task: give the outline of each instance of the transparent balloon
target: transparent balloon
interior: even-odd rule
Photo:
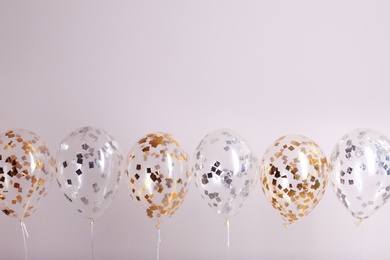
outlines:
[[[332,152],[330,162],[332,188],[338,199],[345,207],[349,213],[360,221],[369,217],[382,207],[388,201],[390,194],[390,142],[388,138],[381,133],[370,129],[357,129],[347,134],[338,141]]]
[[[103,214],[114,198],[120,186],[123,169],[123,156],[117,142],[108,133],[101,129],[92,127],[83,127],[74,131],[65,138],[61,143],[56,157],[57,169],[57,181],[67,200],[71,202],[82,215],[84,217],[90,219],[94,219]]]
[[[45,142],[33,132],[22,129],[15,129],[0,134],[0,200],[2,211],[7,215],[20,221],[28,217],[35,211],[42,200],[47,194],[53,177],[54,169],[54,161]]]
[[[247,141],[233,131],[228,129],[221,129],[210,133],[204,137],[195,151],[193,163],[193,170],[195,177],[195,184],[200,189],[202,198],[207,202],[207,204],[221,216],[227,220],[238,213],[253,189],[256,183],[258,176],[257,158],[251,149]]]
[[[316,143],[307,137],[300,135],[288,135],[281,137],[269,146],[262,159],[260,177],[262,189],[267,198],[275,209],[278,210],[287,227],[294,222],[310,213],[316,206],[322,198],[326,188],[328,176],[328,166],[326,157],[322,151]]]
[[[138,141],[131,149],[128,156],[127,167],[127,185],[131,197],[145,212],[148,217],[156,221],[159,229],[159,224],[174,214],[183,202],[188,191],[191,178],[189,170],[190,166],[190,162],[187,153],[183,151],[178,142],[170,135],[166,133],[159,132],[149,134]]]

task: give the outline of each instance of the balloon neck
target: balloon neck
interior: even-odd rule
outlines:
[[[356,227],[359,227],[363,220],[364,219],[359,219],[359,220],[354,222]]]
[[[229,219],[227,218],[226,217],[224,225],[227,227],[228,225],[229,227]]]
[[[286,223],[282,224],[284,225],[287,230],[290,226],[291,224],[291,223]]]
[[[20,222],[20,226],[22,230],[23,234],[24,235],[28,238],[29,238],[29,234],[28,234],[26,226],[24,222],[23,221],[22,219]]]

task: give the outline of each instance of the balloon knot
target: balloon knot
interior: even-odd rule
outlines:
[[[158,222],[155,227],[158,229],[160,229],[161,225],[160,222]]]
[[[359,220],[354,222],[356,227],[359,227],[363,220],[364,219],[359,219]]]
[[[287,230],[290,226],[291,224],[291,223],[286,223],[282,224],[284,225]]]

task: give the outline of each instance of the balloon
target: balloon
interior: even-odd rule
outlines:
[[[181,148],[178,142],[170,135],[166,133],[159,132],[149,134],[138,141],[131,149],[128,156],[127,167],[127,184],[131,198],[143,209],[148,217],[156,221],[158,225],[166,219],[172,216],[179,208],[183,202],[188,190],[190,181],[189,164],[189,159],[187,154]]]
[[[101,129],[92,127],[83,127],[74,131],[65,138],[61,143],[56,157],[57,167],[57,181],[65,196],[77,209],[85,218],[94,219],[103,214],[114,198],[120,186],[123,168],[123,156],[117,143],[108,133]]]
[[[338,199],[345,207],[349,213],[360,221],[369,217],[384,205],[389,198],[390,193],[390,143],[389,139],[379,132],[369,129],[357,129],[347,134],[338,141],[332,152],[330,162],[332,188]]]
[[[2,211],[6,214],[20,221],[28,217],[37,209],[39,204],[46,195],[50,186],[53,177],[54,167],[54,161],[45,142],[33,132],[22,129],[16,129],[0,134],[0,200]]]
[[[213,209],[221,216],[227,220],[238,213],[252,190],[258,177],[257,160],[248,143],[240,136],[231,130],[227,129],[223,129],[214,131],[205,136],[195,151],[193,166],[196,186],[201,190],[201,196],[208,204]]]
[[[260,178],[263,192],[274,208],[278,210],[287,227],[294,222],[310,213],[320,201],[324,194],[327,183],[328,173],[328,169],[327,160],[324,154],[316,143],[307,137],[300,135],[287,135],[279,138],[269,147],[262,158]]]

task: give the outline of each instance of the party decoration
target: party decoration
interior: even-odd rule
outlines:
[[[77,210],[84,217],[92,220],[103,214],[113,200],[120,185],[123,168],[123,156],[117,143],[108,133],[101,129],[93,127],[83,127],[74,131],[65,138],[61,143],[56,157],[57,167],[57,181],[67,200],[73,203]]]
[[[174,214],[183,202],[189,188],[190,176],[189,170],[190,166],[188,155],[181,148],[178,142],[170,135],[166,133],[159,132],[149,134],[138,141],[131,149],[128,156],[127,167],[127,174],[128,178],[127,182],[131,198],[144,210],[147,216],[157,222],[157,228],[159,228],[160,223]]]
[[[223,129],[214,131],[205,136],[196,149],[194,156],[193,169],[195,177],[195,184],[201,191],[201,196],[207,203],[219,215],[226,219],[228,226],[228,219],[238,213],[252,190],[258,177],[257,160],[247,141],[231,130],[227,129]]]
[[[338,199],[344,206],[352,216],[358,219],[357,224],[364,219],[368,218],[378,210],[388,201],[390,194],[390,140],[382,134],[372,129],[357,129],[347,134],[338,141],[332,152],[330,162],[332,188]]]
[[[44,140],[34,133],[30,131],[22,129],[15,129],[0,134],[0,200],[2,211],[7,215],[20,221],[23,228],[23,220],[28,217],[37,209],[39,204],[47,194],[53,177],[54,169],[54,161]]]
[[[262,159],[260,175],[262,189],[267,198],[275,209],[278,210],[287,227],[294,222],[310,213],[320,201],[324,194],[327,183],[328,173],[328,167],[327,160],[324,154],[316,143],[307,137],[300,135],[288,135],[278,138],[267,150]]]

